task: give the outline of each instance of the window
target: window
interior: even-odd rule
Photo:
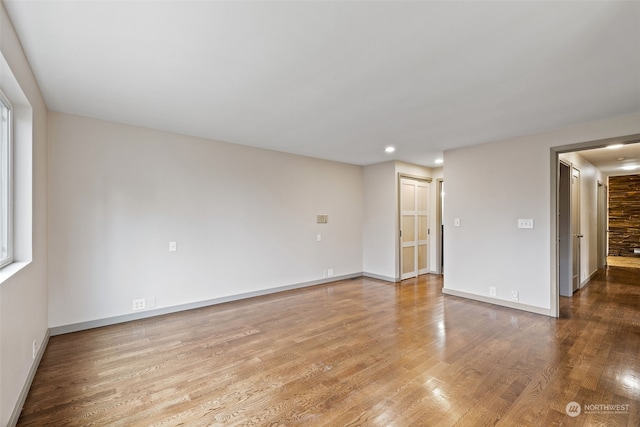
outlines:
[[[0,105],[1,113],[0,136],[0,267],[4,267],[13,261],[12,246],[12,216],[13,210],[12,187],[12,111],[11,104],[1,91],[0,93]]]

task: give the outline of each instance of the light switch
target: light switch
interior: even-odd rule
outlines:
[[[177,250],[177,242],[173,241],[169,242],[169,251],[172,252],[176,252]]]
[[[318,233],[316,237],[317,237],[317,241],[320,242],[322,237],[320,233]]]
[[[454,226],[456,227],[460,227],[461,225],[461,219],[459,218],[454,218]]]
[[[518,228],[521,229],[533,229],[534,227],[534,220],[532,219],[518,219]]]

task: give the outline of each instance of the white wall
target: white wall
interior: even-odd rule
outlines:
[[[32,356],[32,344],[35,339],[39,351],[47,335],[47,289],[46,282],[47,260],[47,144],[46,131],[47,113],[46,106],[14,30],[3,7],[0,3],[0,85],[14,104],[17,113],[14,138],[16,171],[15,192],[15,215],[16,263],[4,268],[0,273],[0,425],[7,425],[36,366]]]
[[[131,314],[133,299],[156,297],[158,309],[324,279],[327,269],[333,268],[335,277],[362,273],[363,180],[361,167],[309,158],[50,112],[49,117],[50,162],[49,325],[55,327]],[[327,225],[316,224],[316,214],[329,214]],[[168,241],[177,241],[178,252],[168,252]],[[316,233],[321,233],[322,241],[316,241]]]
[[[598,268],[597,263],[597,200],[598,182],[606,184],[605,176],[595,167],[577,152],[559,154],[559,158],[570,164],[574,167],[580,170],[580,231],[583,236],[580,246],[581,251],[580,258],[581,267],[580,276],[580,281],[583,285]]]
[[[396,259],[398,255],[396,249],[397,218],[398,214],[395,175],[395,161],[391,161],[383,163],[365,166],[363,171],[364,189],[364,209],[365,213],[363,227],[363,272],[372,276],[392,281],[396,279]]]
[[[580,125],[559,130],[444,152],[446,199],[444,221],[447,231],[445,235],[445,271],[444,292],[485,300],[489,299],[489,286],[497,287],[497,297],[492,301],[505,305],[511,302],[511,290],[518,291],[521,308],[555,315],[555,243],[555,222],[552,223],[551,184],[551,148],[640,132],[640,113]],[[534,218],[535,230],[517,229],[517,218]],[[461,218],[461,227],[454,227],[454,218]]]

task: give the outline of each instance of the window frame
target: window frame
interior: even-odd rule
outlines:
[[[0,101],[2,109],[7,108],[6,131],[5,133],[4,124],[0,124],[2,134],[0,137],[4,138],[6,132],[6,144],[0,141],[0,162],[6,162],[6,175],[2,176],[2,170],[4,165],[0,165],[0,209],[5,211],[0,213],[0,227],[4,227],[6,221],[6,256],[0,258],[0,269],[5,267],[13,263],[13,208],[14,204],[13,195],[13,183],[14,179],[13,172],[13,147],[14,143],[13,138],[13,105],[5,94],[0,89]],[[6,197],[6,206],[2,206],[5,204],[3,197]],[[5,243],[1,238],[0,245]],[[0,247],[0,257],[3,255]]]

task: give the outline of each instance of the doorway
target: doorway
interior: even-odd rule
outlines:
[[[561,296],[571,297],[581,286],[580,274],[581,266],[581,240],[583,236],[581,232],[580,201],[580,170],[571,164],[560,161],[558,179],[558,217],[557,221],[558,231],[558,258],[559,280],[559,292]]]
[[[606,267],[607,263],[607,203],[608,187],[598,180],[597,186],[597,268],[601,269]]]
[[[551,315],[559,316],[559,296],[571,296],[574,290],[586,285],[603,266],[609,268],[612,264],[608,256],[611,250],[609,234],[611,185],[609,181],[612,176],[633,174],[634,170],[625,174],[623,166],[629,165],[633,166],[640,157],[640,134],[623,136],[553,147],[551,148],[552,212],[555,217],[552,222],[552,234],[556,237],[552,242],[552,278],[550,309]],[[573,204],[582,205],[573,218],[571,214]],[[572,184],[576,188],[573,201],[571,195]],[[585,223],[572,226],[579,219]],[[576,194],[581,186],[583,192]],[[584,217],[580,218],[580,209]],[[581,257],[579,250],[584,252]],[[574,167],[579,170],[574,173]],[[580,283],[580,277],[584,283]]]
[[[400,264],[401,270],[400,279],[402,280],[424,274],[429,272],[429,240],[430,231],[428,225],[429,216],[428,215],[430,183],[428,181],[400,176]]]
[[[559,271],[559,292],[561,296],[571,297],[573,293],[572,284],[572,278],[571,251],[572,247],[571,226],[571,166],[561,161],[559,165],[558,200],[558,255],[559,261],[558,265]]]
[[[581,240],[583,236],[580,231],[581,230],[580,219],[580,210],[581,205],[580,200],[580,170],[572,166],[571,181],[571,221],[572,245],[572,292],[574,292],[580,288],[581,252]]]
[[[437,203],[436,210],[436,243],[437,247],[436,254],[436,266],[435,270],[436,274],[444,274],[444,225],[442,219],[444,215],[444,199],[445,195],[444,188],[444,183],[443,179],[437,179],[437,188],[436,199]]]

